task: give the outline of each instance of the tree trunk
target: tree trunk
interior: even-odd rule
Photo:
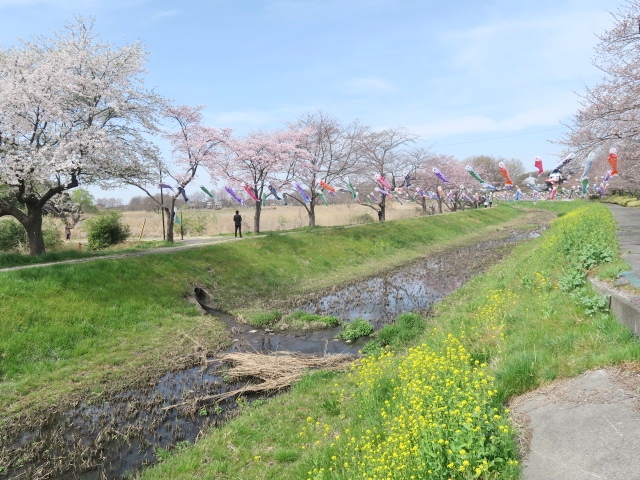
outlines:
[[[261,203],[260,201],[256,201],[255,211],[254,216],[254,230],[255,234],[260,232],[260,227],[261,207]]]
[[[421,201],[422,215],[425,216],[427,215],[427,211],[426,198],[422,197]]]
[[[64,191],[78,186],[77,179],[74,174],[72,180],[68,184],[55,186],[51,188],[41,196],[33,194],[24,195],[23,191],[19,192],[14,199],[23,207],[18,207],[9,202],[0,199],[0,215],[9,215],[15,218],[24,228],[28,238],[30,255],[35,256],[40,255],[45,253],[45,245],[42,227],[44,207],[51,198]],[[26,207],[26,215],[23,209]]]
[[[380,209],[378,213],[379,221],[383,222],[386,218],[386,197],[382,194],[382,199],[379,205]]]
[[[175,213],[174,209],[175,199],[171,202],[171,207],[165,207],[165,211],[167,222],[166,241],[170,243],[174,243],[174,234],[173,230],[175,219]]]
[[[26,231],[29,243],[29,251],[31,256],[41,255],[45,253],[45,247],[44,238],[42,230],[42,209],[37,209],[33,210],[30,210],[28,215],[22,224]]]
[[[312,201],[308,209],[308,213],[309,227],[314,227],[316,226],[315,205]]]

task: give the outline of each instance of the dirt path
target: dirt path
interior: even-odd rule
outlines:
[[[94,261],[116,259],[128,258],[154,254],[161,254],[172,253],[198,247],[214,244],[236,241],[242,241],[243,239],[231,237],[215,237],[213,238],[196,238],[183,241],[178,245],[167,247],[153,248],[146,250],[135,252],[131,252],[98,256],[53,262],[24,265],[12,267],[0,268],[0,272],[46,267],[51,265],[70,264],[86,263]]]

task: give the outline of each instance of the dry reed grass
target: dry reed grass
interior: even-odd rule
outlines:
[[[192,233],[187,230],[185,238],[234,234],[234,228],[232,219],[236,208],[227,208],[221,210],[199,209],[185,209],[181,211],[183,222],[187,228],[190,223],[199,225],[203,230]],[[332,204],[328,206],[316,206],[316,226],[337,226],[364,223],[368,221],[377,221],[377,213],[372,209],[355,203],[353,204]],[[260,228],[261,232],[298,229],[309,225],[307,211],[301,206],[280,206],[264,206],[261,213]],[[163,239],[163,225],[160,213],[140,211],[124,211],[122,221],[130,227],[131,233],[130,241]],[[386,219],[390,220],[420,216],[422,211],[420,206],[414,203],[401,204],[393,202],[386,206]],[[243,232],[253,231],[254,209],[245,207],[238,208],[243,218]],[[85,240],[88,236],[83,228],[83,220],[72,231],[72,240]],[[176,239],[180,239],[180,227],[176,226],[174,233]],[[61,233],[64,227],[60,224]]]
[[[197,404],[205,402],[219,402],[246,393],[276,392],[287,388],[302,378],[305,373],[311,369],[322,369],[334,371],[347,370],[357,356],[348,354],[336,354],[319,357],[313,355],[292,353],[282,351],[272,354],[245,352],[232,352],[218,355],[212,362],[220,362],[232,366],[223,373],[229,382],[248,380],[247,384],[240,388],[217,394],[201,397],[175,405],[167,406],[165,410],[188,405],[195,409]]]

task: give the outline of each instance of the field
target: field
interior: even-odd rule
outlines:
[[[200,209],[186,209],[178,212],[178,217],[182,216],[183,233],[185,237],[225,235],[234,234],[234,228],[232,218],[235,212],[235,207],[220,210]],[[377,214],[373,209],[357,204],[348,204],[344,205],[316,206],[316,226],[336,226],[354,224],[362,224],[377,221]],[[263,232],[295,229],[308,226],[308,215],[303,206],[268,206],[263,208],[261,213],[260,230]],[[157,212],[133,211],[125,211],[121,220],[131,228],[131,240],[148,240],[161,239],[163,235],[162,217]],[[420,216],[422,211],[419,205],[391,203],[386,210],[386,220],[392,220]],[[247,233],[253,231],[254,209],[245,207],[238,208],[243,218],[243,232]],[[86,239],[86,233],[83,228],[83,220],[72,231],[72,240],[79,241]],[[180,239],[180,225],[175,225],[175,240]]]

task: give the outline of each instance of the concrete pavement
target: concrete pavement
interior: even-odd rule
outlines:
[[[588,372],[572,379],[561,380],[516,399],[511,405],[514,421],[527,431],[527,454],[523,462],[523,480],[640,480],[640,415],[638,408],[640,401],[640,372],[612,367]]]
[[[510,405],[513,420],[524,433],[526,456],[523,461],[523,479],[531,480],[640,480],[640,387],[640,364],[621,367],[611,367],[587,372],[575,378],[558,380],[547,386],[512,400]],[[595,288],[602,294],[610,296],[611,312],[638,335],[640,328],[640,298],[637,294],[640,288],[640,209],[609,205],[618,225],[618,239],[622,255],[632,268],[620,276],[613,286],[592,282]]]
[[[616,284],[621,285],[629,284],[635,288],[640,289],[640,208],[632,208],[622,207],[618,205],[610,204],[608,205],[618,224],[618,240],[622,257],[630,264],[631,270],[622,273]]]

